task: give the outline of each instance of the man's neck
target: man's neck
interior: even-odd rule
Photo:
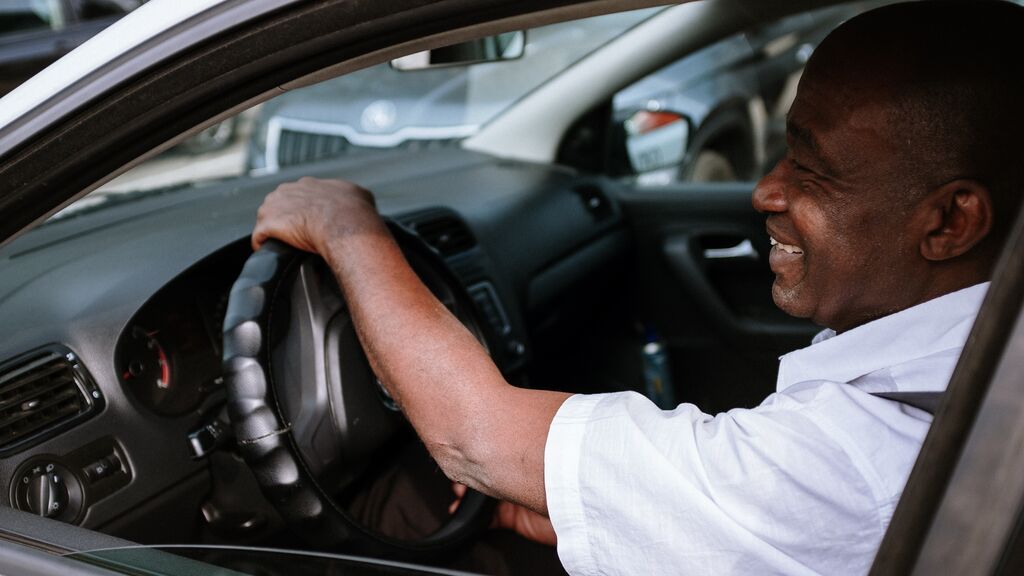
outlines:
[[[956,274],[943,274],[937,275],[930,281],[922,285],[920,290],[905,292],[916,295],[906,301],[899,303],[894,303],[891,307],[878,309],[872,313],[864,314],[856,321],[838,324],[841,327],[827,326],[839,334],[868,323],[937,298],[990,280],[991,274],[991,267],[986,267],[982,270],[970,270],[968,274],[961,270]]]

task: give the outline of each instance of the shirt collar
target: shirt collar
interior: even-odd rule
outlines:
[[[833,330],[825,330],[814,338],[812,345],[783,355],[781,359],[776,389],[780,392],[797,383],[814,380],[821,380],[845,383],[875,371],[946,350],[963,347],[989,284],[985,282],[936,298],[865,324],[838,335]]]

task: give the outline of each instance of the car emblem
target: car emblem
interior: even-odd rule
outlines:
[[[369,132],[382,132],[387,130],[392,127],[395,123],[397,115],[397,109],[393,102],[386,100],[378,100],[373,102],[364,109],[361,118],[361,125],[364,131]]]

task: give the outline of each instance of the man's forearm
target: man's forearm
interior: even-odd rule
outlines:
[[[453,479],[489,494],[523,504],[539,512],[546,513],[543,479],[544,446],[551,419],[568,394],[518,389],[508,384],[474,336],[435,298],[414,273],[382,222],[375,218],[356,230],[339,230],[322,244],[320,251],[335,272],[349,306],[358,333],[372,368],[406,415],[440,466]]]

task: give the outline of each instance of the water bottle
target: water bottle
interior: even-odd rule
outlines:
[[[643,376],[646,396],[662,409],[674,409],[676,405],[674,391],[665,344],[653,327],[647,326],[644,331],[644,343],[642,349]]]

